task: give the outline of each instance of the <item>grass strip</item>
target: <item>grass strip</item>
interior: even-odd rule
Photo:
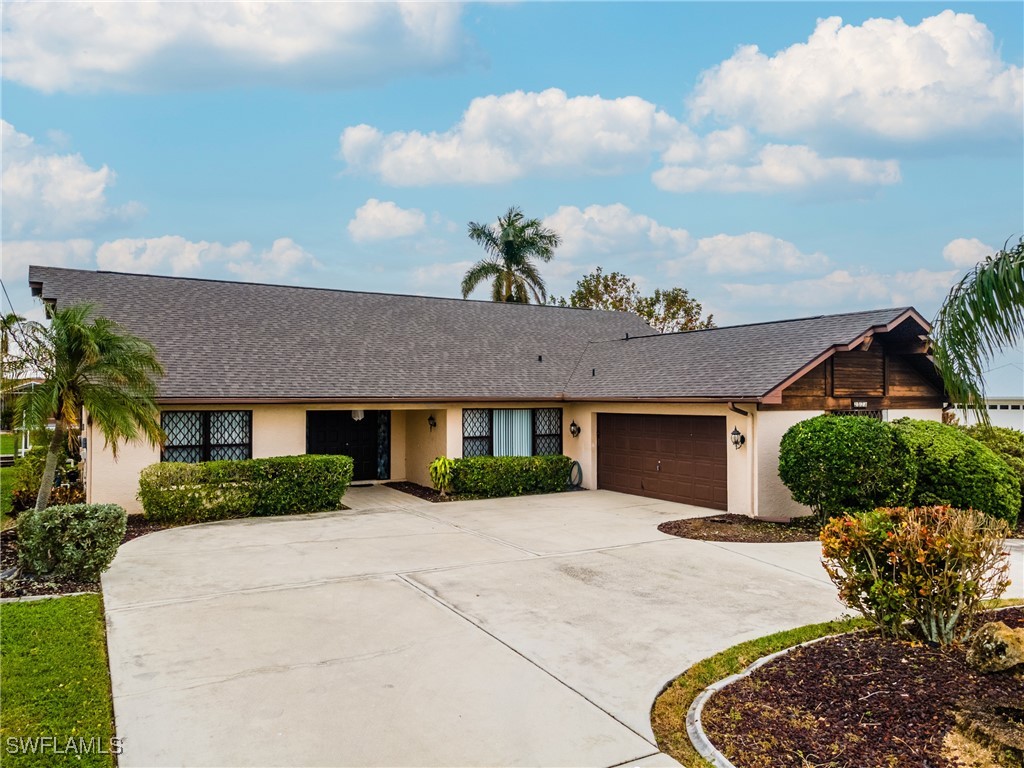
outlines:
[[[853,618],[844,620],[809,625],[738,644],[692,666],[671,682],[655,701],[651,715],[652,727],[660,750],[690,768],[712,768],[711,764],[702,758],[693,747],[686,732],[686,714],[694,699],[708,686],[724,678],[739,672],[762,657],[807,641],[830,635],[871,627],[865,619]]]
[[[64,765],[111,767],[115,764],[111,753],[114,728],[102,601],[101,595],[83,595],[27,602],[0,604],[0,754],[4,768]]]

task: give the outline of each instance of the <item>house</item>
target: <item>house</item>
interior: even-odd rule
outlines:
[[[428,464],[437,456],[566,454],[580,463],[584,487],[608,489],[749,515],[782,518],[805,513],[777,478],[779,438],[791,424],[823,412],[860,413],[891,419],[902,416],[941,419],[944,391],[927,351],[928,323],[912,308],[895,308],[660,335],[629,313],[141,275],[32,266],[29,278],[34,294],[56,307],[85,302],[155,344],[167,372],[158,391],[167,443],[160,449],[141,444],[121,445],[116,461],[97,430],[86,420],[88,500],[117,503],[135,512],[138,472],[152,462],[257,457],[309,453],[343,453],[355,459],[355,481],[403,480],[429,485]]]
[[[1015,429],[1024,432],[1024,398],[1018,397],[990,397],[985,400],[985,408],[988,413],[989,421],[992,426]],[[955,412],[961,424],[969,426],[978,423],[978,418],[974,412],[957,404]]]

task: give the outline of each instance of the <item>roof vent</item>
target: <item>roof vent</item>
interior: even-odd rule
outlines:
[[[543,360],[543,359],[542,355],[538,355],[538,362],[542,362]]]
[[[592,376],[596,376],[596,368],[593,368],[592,371]]]

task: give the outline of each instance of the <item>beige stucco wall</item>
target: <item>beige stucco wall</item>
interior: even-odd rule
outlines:
[[[756,413],[757,445],[756,478],[758,502],[756,516],[774,519],[802,516],[810,513],[810,509],[794,501],[789,491],[778,476],[778,464],[779,448],[782,436],[793,425],[806,419],[821,415],[824,411],[760,411]]]
[[[788,518],[810,514],[809,508],[794,501],[789,491],[778,476],[778,460],[781,438],[789,427],[803,420],[820,415],[825,411],[759,411],[756,415],[758,440],[756,481],[757,485],[758,507],[757,516],[769,518]],[[893,421],[902,417],[909,417],[914,419],[942,421],[942,409],[893,409],[886,412],[887,421]]]
[[[428,468],[430,463],[439,456],[446,455],[447,421],[447,409],[439,409],[410,411],[404,412],[407,420],[405,441],[407,456],[405,479],[429,487],[431,483]],[[431,430],[428,419],[432,414],[437,425]]]

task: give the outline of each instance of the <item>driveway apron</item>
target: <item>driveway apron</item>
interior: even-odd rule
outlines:
[[[103,579],[117,734],[125,740],[120,766],[666,766],[675,762],[658,752],[649,723],[649,708],[662,685],[691,664],[730,645],[777,630],[836,617],[842,610],[818,561],[816,544],[728,545],[678,539],[657,532],[660,521],[707,514],[708,510],[602,491],[435,505],[386,488],[351,488],[342,512],[274,519],[231,521],[158,532],[125,544]]]

